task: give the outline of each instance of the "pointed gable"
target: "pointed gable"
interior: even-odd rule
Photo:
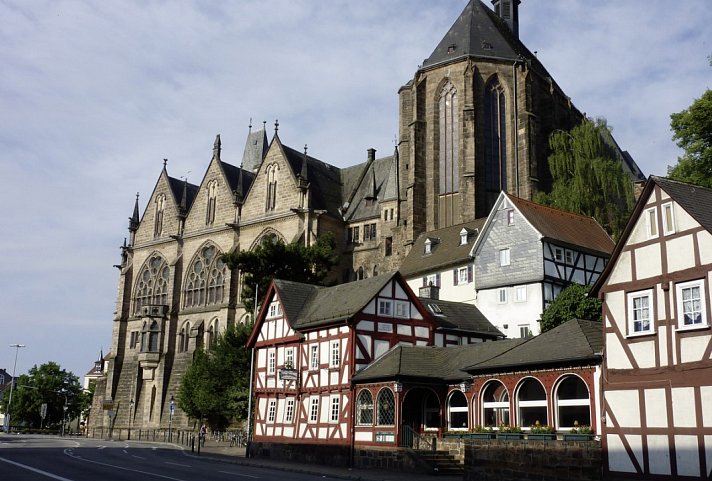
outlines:
[[[350,222],[379,217],[381,215],[379,202],[398,199],[396,174],[397,170],[393,162],[398,160],[391,156],[371,160],[349,169],[345,177],[344,193],[348,195],[344,207],[344,219]]]
[[[136,243],[139,244],[157,238],[162,238],[179,234],[179,226],[180,204],[184,189],[186,186],[190,203],[193,199],[198,187],[191,184],[184,185],[184,181],[170,177],[164,165],[152,194],[147,203],[136,234]]]
[[[311,199],[309,208],[320,210],[324,210],[335,217],[339,217],[338,209],[341,205],[341,177],[339,168],[326,163],[307,155],[306,169],[309,186],[309,191]],[[303,176],[304,158],[304,153],[282,144],[282,148],[294,179]]]

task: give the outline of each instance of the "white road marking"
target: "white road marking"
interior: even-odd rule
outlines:
[[[255,476],[244,474],[232,472],[222,471],[218,471],[221,473],[233,475],[243,477],[253,478],[257,479],[261,478],[259,476]]]
[[[122,450],[124,454],[128,454],[127,450],[123,449],[125,450]]]
[[[176,463],[170,462],[164,462],[164,464],[174,465],[177,466],[182,467],[186,467],[190,468],[193,466],[189,465]]]
[[[0,461],[31,471],[53,479],[60,481],[73,481],[73,480],[50,473],[33,467],[16,462],[0,457]]]
[[[128,468],[121,466],[110,464],[92,460],[86,459],[73,455],[68,452],[70,450],[65,450],[64,454],[81,461],[90,463],[109,467],[122,470],[141,474],[174,481],[188,481],[180,478],[176,478],[168,476],[135,469]],[[72,481],[71,479],[66,481]]]
[[[147,458],[135,455],[132,455],[132,457],[139,459],[146,460]]]
[[[99,450],[105,449],[107,447],[105,446],[101,445],[103,446],[99,446],[98,449]]]

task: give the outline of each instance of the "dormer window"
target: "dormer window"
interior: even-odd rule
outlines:
[[[429,303],[428,305],[428,309],[434,314],[437,315],[441,315],[443,314],[441,309],[438,304],[433,303]]]
[[[460,234],[460,241],[459,245],[466,245],[468,241],[468,231],[464,228],[460,231],[459,236]]]
[[[514,223],[514,211],[513,209],[509,209],[506,214],[507,216],[507,225],[513,225]]]
[[[426,239],[425,243],[424,244],[424,254],[431,254],[432,252],[432,242],[430,239]]]

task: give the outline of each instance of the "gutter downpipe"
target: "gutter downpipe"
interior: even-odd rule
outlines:
[[[254,369],[254,360],[255,348],[253,347],[250,354],[250,378],[248,402],[247,436],[247,443],[246,458],[250,458],[250,449],[252,437],[252,405],[253,391]],[[257,284],[255,292],[254,317],[254,322],[256,322],[257,314],[258,290],[259,286]]]

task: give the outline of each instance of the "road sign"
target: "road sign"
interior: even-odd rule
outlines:
[[[46,418],[47,410],[47,403],[43,403],[41,406],[40,411],[41,418],[44,419]]]

